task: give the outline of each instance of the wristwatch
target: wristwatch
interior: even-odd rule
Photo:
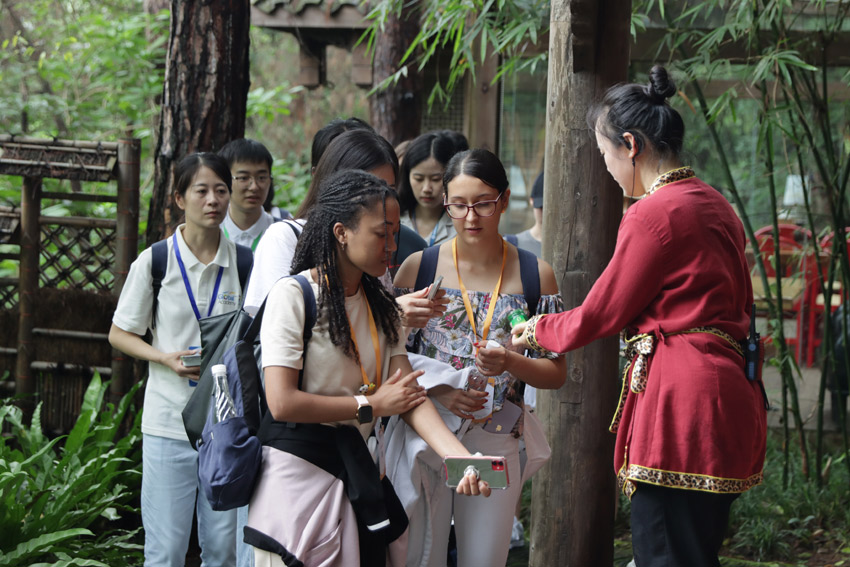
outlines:
[[[359,405],[356,411],[356,420],[361,424],[371,423],[373,419],[373,409],[367,397],[362,395],[353,396]]]

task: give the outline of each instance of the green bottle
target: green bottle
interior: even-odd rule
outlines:
[[[512,328],[518,324],[525,322],[528,320],[524,310],[520,309],[515,309],[509,313],[508,317],[510,324]]]

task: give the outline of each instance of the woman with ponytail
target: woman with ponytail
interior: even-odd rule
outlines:
[[[631,363],[627,365],[620,402],[610,429],[617,434],[614,467],[622,490],[630,497],[632,538],[636,567],[716,567],[732,503],[739,494],[761,483],[766,439],[766,399],[760,376],[745,373],[743,345],[752,317],[752,289],[746,260],[744,228],[727,200],[679,161],[685,132],[682,118],[665,100],[677,92],[663,66],[651,69],[649,86],[630,84],[613,86],[587,116],[608,170],[628,198],[638,199],[623,216],[613,257],[580,306],[564,313],[538,316],[515,328],[514,344],[546,352],[568,352],[623,330]]]
[[[255,546],[256,567],[302,564],[343,566],[404,564],[407,519],[388,480],[383,480],[365,444],[379,418],[399,414],[442,456],[469,454],[444,424],[416,379],[422,372],[412,372],[400,334],[401,322],[397,304],[378,278],[384,274],[395,246],[394,235],[399,229],[399,205],[395,194],[383,179],[362,171],[344,170],[324,178],[296,249],[291,271],[307,279],[316,297],[318,314],[305,356],[303,341],[305,306],[301,287],[293,277],[279,280],[270,290],[261,329],[265,387],[270,417],[258,432],[263,445],[263,468],[250,505],[245,541]],[[488,484],[469,474],[460,484],[457,492],[470,495],[489,494]],[[383,465],[383,444],[378,435],[379,464]]]

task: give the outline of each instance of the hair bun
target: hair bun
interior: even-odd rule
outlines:
[[[647,93],[652,103],[657,104],[664,104],[667,98],[671,97],[677,92],[675,84],[671,81],[665,68],[660,65],[654,65],[649,73],[650,82],[648,86]]]

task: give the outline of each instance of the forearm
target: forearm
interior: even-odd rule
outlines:
[[[470,453],[451,431],[446,426],[430,399],[423,403],[405,414],[401,416],[431,448],[442,458],[448,455],[455,455],[462,456]]]
[[[336,396],[313,394],[297,389],[299,370],[280,366],[271,366],[264,369],[267,403],[270,411],[275,420],[297,423],[324,423],[348,421],[356,418],[357,402],[353,396]]]
[[[111,345],[118,350],[137,359],[159,363],[162,363],[163,353],[146,342],[141,336],[124,330],[112,323],[109,334],[108,339]]]
[[[542,389],[558,389],[564,384],[566,376],[566,359],[562,356],[552,359],[543,358],[533,359],[516,352],[508,351],[506,368],[513,376],[534,387]]]

